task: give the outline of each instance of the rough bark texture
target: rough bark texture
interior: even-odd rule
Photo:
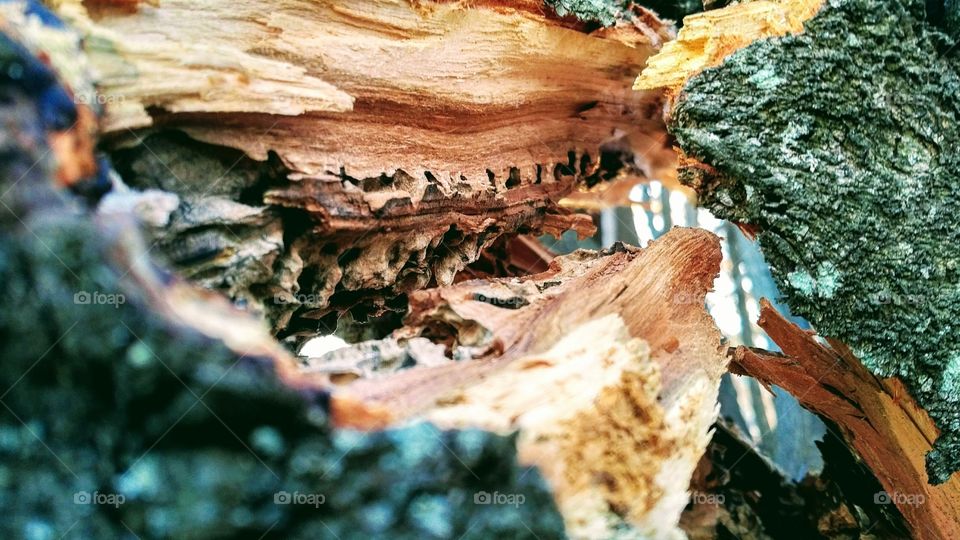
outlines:
[[[661,119],[660,92],[630,92],[629,81],[673,30],[650,12],[637,8],[603,28],[560,17],[539,2],[463,2],[250,0],[197,3],[176,0],[119,9],[113,3],[59,0],[55,7],[81,32],[106,105],[105,127],[126,183],[139,188],[156,187],[180,196],[170,222],[154,239],[158,249],[195,281],[225,292],[252,311],[264,312],[283,336],[313,332],[349,309],[358,320],[389,311],[403,311],[405,293],[434,284],[445,284],[505,232],[591,232],[590,224],[556,205],[578,186],[589,186],[622,173],[644,174],[651,163],[672,162]]]
[[[759,232],[759,240],[780,288],[794,312],[810,320],[822,334],[845,341],[872,372],[881,377],[899,376],[919,403],[942,431],[926,461],[929,480],[941,484],[960,467],[960,348],[955,325],[960,316],[960,239],[954,218],[960,195],[960,163],[953,149],[960,140],[960,80],[955,42],[939,30],[944,19],[927,20],[924,1],[829,1],[799,35],[758,41],[689,80],[672,110],[671,128],[690,160],[680,175],[701,193],[701,202],[716,214]]]
[[[596,23],[606,27],[616,24],[617,20],[624,19],[630,20],[645,8],[649,8],[662,17],[676,21],[680,21],[686,15],[697,12],[703,9],[703,3],[699,0],[643,0],[643,9],[630,0],[545,0],[545,4],[555,10],[558,15],[562,16],[571,15],[586,23]]]
[[[897,379],[880,380],[865,369],[846,347],[834,340],[829,347],[817,341],[814,334],[802,330],[781,316],[768,302],[764,301],[761,310],[760,325],[788,356],[780,356],[740,347],[735,352],[731,370],[756,377],[767,385],[777,385],[794,394],[802,404],[831,421],[876,476],[885,491],[876,497],[873,503],[896,504],[909,526],[913,538],[926,539],[952,538],[960,535],[960,478],[953,477],[942,485],[930,485],[927,481],[923,457],[930,450],[938,432],[930,418],[912,399]]]

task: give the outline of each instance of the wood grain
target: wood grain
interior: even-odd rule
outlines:
[[[881,380],[870,373],[845,345],[833,340],[819,341],[814,333],[802,330],[779,314],[768,301],[762,300],[759,324],[788,356],[782,356],[743,347],[736,348],[730,370],[755,377],[767,385],[777,385],[789,391],[806,407],[832,421],[878,479],[909,525],[915,538],[924,539],[954,538],[960,534],[960,480],[955,477],[943,484],[934,486],[928,482],[924,461],[938,432],[928,415],[916,403],[898,379]]]

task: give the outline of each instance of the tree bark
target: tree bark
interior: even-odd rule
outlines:
[[[800,400],[838,423],[887,489],[897,489],[900,497],[928,497],[928,506],[901,507],[916,536],[932,537],[956,531],[956,472],[958,468],[957,346],[953,329],[957,314],[957,242],[953,220],[960,166],[950,148],[960,137],[957,131],[960,79],[953,37],[941,33],[953,16],[939,17],[921,1],[762,2],[733,6],[698,16],[703,26],[689,24],[637,80],[640,87],[670,86],[673,100],[667,121],[683,152],[680,179],[698,191],[702,204],[757,237],[792,311],[810,320],[821,334],[834,339],[834,353],[779,327],[783,347],[795,360],[766,360],[744,349],[738,356],[745,371],[792,389]],[[771,12],[786,14],[787,27],[769,22]],[[890,397],[909,404],[901,412],[884,400]],[[837,376],[824,363],[831,358],[843,365]],[[926,471],[916,470],[922,454],[927,455]],[[819,377],[834,377],[832,384],[816,384]],[[924,409],[936,426],[936,431],[922,418]],[[778,39],[757,38],[790,34]]]

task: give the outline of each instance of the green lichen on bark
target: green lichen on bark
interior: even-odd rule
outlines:
[[[632,6],[635,4],[650,8],[662,17],[680,22],[684,16],[704,10],[701,0],[648,0],[640,2],[633,2],[629,0],[545,0],[546,5],[552,8],[560,16],[572,15],[584,22],[591,23],[597,23],[605,27],[614,25],[618,19],[629,18],[632,14]]]
[[[876,375],[901,377],[942,431],[926,462],[931,482],[942,482],[960,468],[960,158],[960,54],[951,38],[929,19],[922,0],[830,0],[800,35],[762,40],[732,55],[722,65],[691,78],[677,101],[670,127],[685,152],[715,169],[689,168],[681,172],[683,180],[701,191],[701,203],[720,217],[760,227],[759,242],[791,310],[813,322],[820,333],[844,340]]]
[[[76,108],[44,65],[0,33],[0,248],[0,414],[0,537],[35,540],[83,538],[199,539],[204,538],[364,539],[369,538],[562,538],[563,522],[539,473],[517,463],[515,438],[479,431],[440,431],[426,423],[369,435],[339,430],[328,425],[327,394],[319,390],[296,390],[281,383],[269,358],[245,356],[163,314],[155,297],[131,285],[130,273],[113,262],[136,231],[130,227],[107,227],[53,181],[55,168],[46,139],[47,129],[63,129],[59,118],[76,118]],[[475,494],[497,491],[523,504],[476,504]],[[174,281],[141,250],[134,259],[157,272],[158,284]]]
[[[594,22],[606,27],[614,25],[618,19],[625,15],[631,2],[620,0],[545,0],[546,5],[552,8],[560,17],[574,16],[584,22]]]

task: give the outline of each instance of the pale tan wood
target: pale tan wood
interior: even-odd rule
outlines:
[[[53,3],[68,20],[87,34],[87,50],[98,75],[98,85],[109,105],[104,125],[107,134],[157,125],[176,125],[200,140],[240,148],[258,160],[274,149],[298,176],[314,178],[339,173],[342,166],[350,177],[369,178],[402,170],[418,180],[428,171],[442,183],[487,182],[487,169],[503,184],[516,167],[523,179],[536,178],[539,164],[552,176],[554,164],[567,164],[569,152],[596,159],[600,145],[621,133],[661,132],[657,92],[634,92],[629,88],[633,77],[673,31],[650,14],[625,28],[586,33],[575,22],[558,20],[537,2],[441,2],[398,0],[211,0],[201,4],[187,0],[168,0],[134,10],[108,10],[93,21],[80,0],[60,0]]]
[[[634,84],[635,89],[669,88],[673,93],[678,92],[688,78],[709,67],[719,65],[727,56],[759,39],[801,32],[804,22],[817,13],[825,0],[760,0],[735,4],[722,8],[684,17],[684,25],[676,39],[665,45],[661,51],[651,59]]]

